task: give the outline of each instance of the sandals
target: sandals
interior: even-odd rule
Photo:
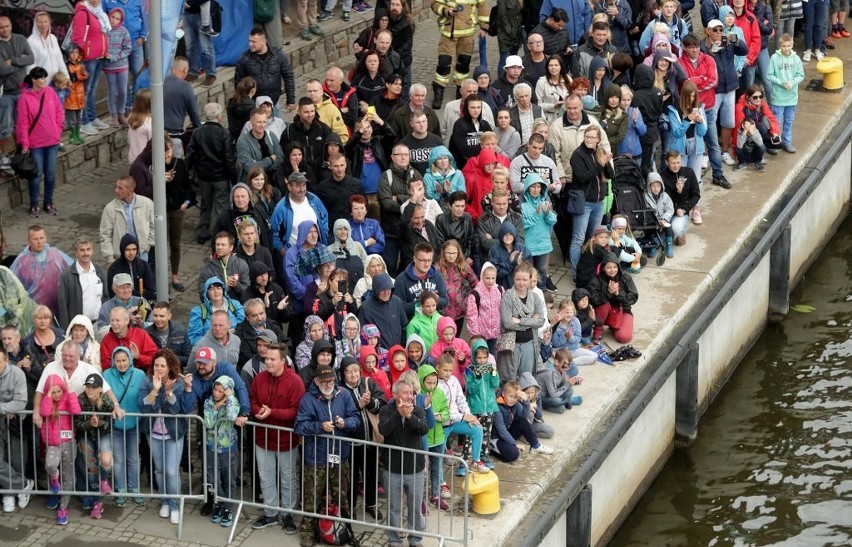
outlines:
[[[620,347],[612,352],[608,353],[608,355],[614,362],[637,358],[643,355],[631,345],[626,345]]]

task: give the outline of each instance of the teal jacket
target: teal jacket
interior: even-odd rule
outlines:
[[[499,410],[496,398],[496,390],[499,386],[500,382],[495,365],[489,355],[489,362],[484,365],[473,364],[465,369],[467,400],[471,413],[475,415],[492,414]],[[471,348],[471,359],[475,364],[475,353],[480,348],[487,348],[487,344],[479,338],[473,344]]]
[[[771,94],[771,106],[796,106],[798,102],[798,86],[804,79],[804,74],[802,61],[794,52],[787,56],[783,55],[779,49],[770,58],[767,78],[772,85]],[[787,90],[784,86],[785,82],[791,82],[791,89]]]
[[[539,256],[549,254],[553,249],[551,234],[552,228],[558,217],[552,208],[546,213],[539,212],[538,207],[547,203],[552,204],[547,195],[547,187],[540,175],[533,173],[528,173],[524,180],[523,201],[521,207],[521,215],[524,223],[525,235],[524,241],[527,248],[532,256]],[[533,199],[528,190],[534,184],[539,184],[543,187],[541,193]]]

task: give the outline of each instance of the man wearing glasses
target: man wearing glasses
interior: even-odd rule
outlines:
[[[723,23],[716,18],[708,22],[705,33],[705,38],[700,45],[701,52],[712,57],[716,63],[717,75],[717,84],[715,88],[715,103],[712,109],[706,108],[709,128],[711,120],[718,119],[721,129],[719,135],[719,142],[723,162],[728,165],[734,165],[735,161],[729,152],[733,129],[735,125],[734,113],[736,97],[736,93],[739,83],[734,62],[735,55],[746,55],[748,51],[748,46],[737,38],[735,34],[723,35]],[[726,189],[731,187],[730,182],[722,175],[717,174],[714,167],[712,183]]]

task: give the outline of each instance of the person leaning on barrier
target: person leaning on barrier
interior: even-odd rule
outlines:
[[[385,477],[385,484],[389,497],[389,526],[399,528],[402,524],[402,498],[404,493],[409,508],[406,529],[410,530],[408,540],[410,546],[422,546],[422,537],[415,535],[415,531],[426,531],[425,516],[420,508],[424,493],[425,458],[423,454],[389,449]],[[415,405],[415,387],[401,380],[393,386],[394,399],[381,409],[379,415],[379,431],[385,438],[385,445],[399,448],[423,450],[423,437],[429,430],[425,409]],[[402,541],[397,530],[388,530],[388,541],[391,546],[400,546]],[[431,407],[431,396],[426,396],[426,408]]]
[[[28,493],[34,486],[34,481],[27,479],[22,475],[23,467],[19,461],[17,467],[14,461],[14,453],[21,453],[20,446],[16,447],[11,435],[14,426],[12,422],[21,420],[16,414],[25,409],[28,401],[26,379],[22,370],[10,363],[6,349],[0,348],[0,417],[0,464],[0,488],[12,490],[22,490],[18,497],[18,507],[24,509],[28,505],[30,497]],[[13,512],[15,507],[15,500],[13,495],[4,495],[2,501],[4,513]],[[3,458],[9,452],[13,461],[7,461]],[[21,424],[14,424],[19,430]],[[17,441],[20,442],[19,434]]]
[[[299,483],[298,468],[298,436],[276,428],[293,428],[300,403],[305,392],[301,378],[288,363],[287,345],[270,342],[265,360],[265,370],[258,372],[251,384],[250,394],[251,412],[255,419],[265,427],[254,427],[255,456],[265,506],[264,514],[252,524],[252,528],[261,529],[278,523],[278,508],[285,510],[297,508]],[[295,534],[297,530],[291,514],[284,512],[281,525],[287,534]],[[262,332],[257,343],[266,343]]]
[[[303,437],[303,511],[320,514],[329,502],[339,506],[341,516],[349,516],[350,510],[346,493],[348,489],[351,442],[347,438],[362,424],[358,411],[351,397],[335,384],[335,373],[329,365],[319,365],[308,393],[301,400],[294,427],[295,432]],[[299,526],[301,547],[312,547],[315,533],[314,526],[315,519],[305,516]]]

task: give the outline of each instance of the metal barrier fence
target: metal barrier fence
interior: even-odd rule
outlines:
[[[48,496],[48,508],[66,508],[72,496],[80,498],[85,509],[91,509],[106,496],[120,497],[137,505],[143,505],[146,500],[160,500],[162,505],[169,505],[169,519],[173,510],[177,512],[177,537],[182,537],[184,508],[186,500],[204,500],[203,471],[206,461],[205,450],[198,450],[193,439],[203,428],[203,420],[198,415],[186,415],[125,413],[124,418],[116,421],[109,413],[86,413],[70,417],[75,426],[73,432],[60,428],[49,430],[47,443],[33,418],[33,411],[23,411],[11,416],[0,417],[0,493],[3,498],[23,493]],[[186,432],[179,440],[163,434],[163,426]],[[10,488],[22,481],[32,481],[32,490]],[[106,420],[113,420],[108,433],[101,433],[98,428]],[[141,429],[143,419],[155,433],[144,435]],[[75,420],[87,422],[90,430],[80,430]],[[131,429],[118,428],[135,422],[137,426]],[[68,415],[62,411],[60,418]],[[103,488],[104,480],[109,489]]]
[[[466,463],[460,457],[439,452],[402,448],[359,439],[321,434],[301,439],[292,429],[248,422],[244,431],[244,442],[227,456],[215,457],[208,451],[208,466],[220,482],[215,489],[215,503],[235,505],[235,523],[245,507],[259,509],[278,523],[277,515],[302,516],[299,534],[316,529],[315,518],[329,526],[331,521],[424,538],[436,538],[440,545],[449,542],[467,545],[469,508],[468,481],[454,474],[459,467],[468,472]],[[233,488],[232,472],[250,474],[252,481],[241,481],[252,488]],[[449,488],[449,498],[442,497],[440,485],[445,482]],[[329,503],[341,512],[335,516],[328,511]],[[233,424],[216,424],[216,436],[220,427],[231,429]],[[265,450],[272,447],[292,447],[288,450]],[[232,528],[228,542],[232,541],[236,529]],[[325,465],[314,465],[319,457]],[[403,512],[403,501],[407,501],[407,512]],[[380,518],[383,505],[388,511]],[[433,470],[435,483],[429,478]],[[433,491],[436,503],[432,506]]]
[[[157,418],[171,421],[168,425],[186,433],[179,440],[152,438],[156,433],[143,434],[139,425],[134,429],[120,429],[114,422],[110,434],[78,430],[64,458],[61,450],[48,449],[31,411],[0,417],[0,495],[4,498],[20,494],[43,495],[67,507],[71,496],[96,504],[107,494],[141,506],[146,500],[157,500],[177,511],[177,538],[182,537],[186,501],[206,501],[208,484],[216,503],[234,505],[233,520],[228,542],[232,542],[243,508],[253,508],[279,525],[279,516],[302,516],[301,531],[314,531],[316,518],[327,526],[331,522],[434,539],[467,545],[469,508],[468,481],[456,476],[455,470],[468,467],[460,457],[439,452],[393,447],[379,443],[331,435],[316,435],[303,440],[291,429],[250,422],[238,429],[238,442],[226,450],[211,450],[215,440],[229,433],[234,424],[226,422],[207,427],[198,415],[158,415],[127,413],[117,424],[146,420],[151,431],[161,431]],[[86,413],[71,419],[89,420],[90,427],[111,416],[107,413]],[[103,461],[93,449],[108,445],[113,461]],[[59,474],[52,486],[46,459]],[[314,465],[316,454],[322,454],[325,465]],[[32,479],[32,490],[15,487]],[[329,506],[341,509],[338,515],[328,511]],[[439,487],[447,482],[449,493]],[[100,488],[104,480],[110,489]],[[135,467],[133,455],[139,456]]]

